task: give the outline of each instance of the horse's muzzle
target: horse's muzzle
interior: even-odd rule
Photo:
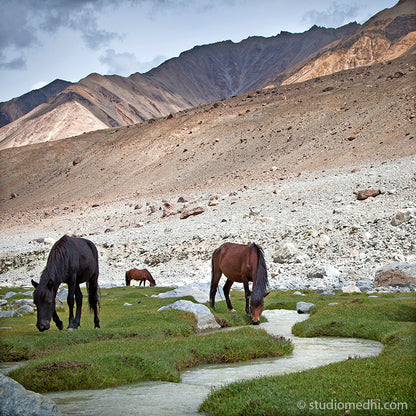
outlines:
[[[251,324],[252,322],[252,325],[259,325],[260,324],[260,320],[256,321],[252,320]]]
[[[42,332],[49,329],[50,327],[50,323],[37,323],[36,325],[39,331]]]

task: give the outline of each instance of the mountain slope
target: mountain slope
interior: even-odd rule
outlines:
[[[30,143],[60,139],[89,130],[92,118],[109,127],[133,124],[149,119],[168,115],[197,105],[225,98],[238,93],[259,88],[278,73],[326,45],[350,34],[356,30],[358,24],[350,24],[338,29],[313,28],[307,32],[299,34],[283,33],[272,38],[253,37],[236,44],[230,41],[196,47],[164,63],[157,68],[145,74],[136,73],[127,78],[118,76],[102,76],[98,74],[92,74],[62,91],[25,117],[14,122],[13,126],[0,128],[0,149],[25,144],[25,134],[30,128],[24,125],[36,118],[48,120],[47,112],[58,112],[63,104],[76,102],[84,107],[90,114],[86,119],[88,124],[82,125],[82,119],[74,119],[74,124],[66,136],[63,129],[51,127],[50,123],[42,125],[42,121],[36,122],[37,132],[31,135]],[[65,111],[76,106],[66,105]],[[60,133],[51,136],[50,130]]]
[[[383,10],[370,19],[352,35],[341,40],[334,46],[326,50],[321,51],[294,74],[283,82],[285,84],[303,81],[347,69],[371,65],[377,62],[385,62],[398,57],[406,53],[415,53],[416,49],[416,3],[412,0],[401,0],[392,8]]]
[[[0,203],[4,224],[18,223],[24,217],[25,221],[37,220],[77,207],[91,209],[92,205],[115,201],[121,204],[144,204],[150,201],[177,200],[178,196],[210,193],[222,195],[250,185],[263,187],[265,183],[271,183],[278,187],[281,180],[310,172],[334,169],[344,167],[350,170],[416,154],[415,122],[416,116],[413,99],[416,73],[413,56],[405,56],[386,64],[380,63],[364,69],[352,69],[302,83],[259,90],[249,94],[245,93],[211,104],[205,104],[165,118],[130,126],[99,130],[68,139],[0,150]],[[351,190],[357,190],[367,187],[382,187],[377,178],[370,175],[367,182],[351,183]]]
[[[0,103],[0,127],[1,127],[23,116],[39,105],[45,102],[48,98],[57,94],[69,86],[71,82],[58,79],[41,88],[32,91],[9,101]]]

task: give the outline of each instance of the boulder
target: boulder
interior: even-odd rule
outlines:
[[[274,262],[277,263],[283,264],[292,262],[292,261],[298,252],[297,248],[295,243],[291,241],[287,241],[280,244],[275,253],[272,257]]]
[[[158,310],[160,311],[173,309],[180,310],[190,312],[196,316],[197,320],[197,328],[199,331],[203,331],[215,329],[221,329],[220,325],[216,321],[213,315],[208,307],[204,305],[200,304],[196,304],[190,301],[184,300],[179,300],[171,304],[163,307]]]
[[[395,286],[401,287],[408,286],[416,286],[416,265],[408,263],[402,263],[392,262],[384,266],[376,271],[375,278],[375,282],[376,286],[384,286],[382,287]]]
[[[361,293],[361,290],[354,284],[353,284],[346,286],[342,287],[342,292],[345,293]]]
[[[186,286],[181,286],[168,292],[161,293],[158,295],[154,295],[152,296],[160,298],[183,297],[190,296],[194,298],[196,301],[201,303],[208,302],[209,298],[209,292],[205,292],[199,288],[193,285],[184,285]]]
[[[309,313],[311,307],[316,306],[312,303],[306,302],[300,301],[302,302],[297,302],[296,307],[297,312],[298,314],[302,314]]]
[[[57,416],[61,415],[57,408],[56,404],[40,394],[29,391],[12,379],[0,373],[0,414],[7,416],[21,415],[30,416]]]

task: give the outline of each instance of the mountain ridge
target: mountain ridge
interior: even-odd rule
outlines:
[[[281,32],[273,37],[252,36],[237,43],[229,40],[206,45],[198,45],[165,62],[144,74],[136,73],[126,77],[116,75],[104,76],[94,73],[69,86],[23,116],[0,129],[0,149],[50,140],[57,140],[90,131],[91,126],[102,128],[135,124],[176,113],[202,104],[224,99],[242,93],[255,91],[262,88],[294,83],[326,75],[343,70],[384,62],[405,54],[413,54],[416,49],[416,31],[412,31],[416,25],[416,13],[413,0],[400,0],[393,8],[382,10],[362,25],[351,23],[336,29],[313,26],[307,31],[302,33]],[[61,106],[68,124],[62,123],[51,127],[49,112],[58,113]],[[74,114],[83,111],[86,122]],[[33,134],[33,123],[36,118],[36,134]],[[72,107],[75,113],[70,115]],[[85,107],[81,111],[79,105]]]

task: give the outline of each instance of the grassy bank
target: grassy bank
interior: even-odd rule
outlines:
[[[242,313],[244,309],[243,296],[238,291],[232,295],[239,314],[228,313],[224,302],[218,302],[216,314],[223,326],[244,326],[233,331],[200,336],[196,334],[196,319],[193,314],[172,310],[157,312],[160,307],[173,303],[176,299],[159,299],[151,296],[170,289],[164,288],[147,288],[127,287],[102,290],[100,318],[101,330],[93,329],[93,318],[84,302],[80,329],[72,332],[59,331],[53,324],[50,330],[41,333],[35,328],[36,314],[26,314],[21,318],[2,318],[0,326],[12,328],[0,330],[1,361],[31,360],[27,364],[13,371],[8,375],[29,389],[38,392],[104,388],[147,380],[180,381],[180,371],[200,364],[242,361],[262,357],[283,355],[292,351],[292,345],[283,339],[272,337],[262,330],[248,325],[249,319]],[[67,305],[58,312],[64,323],[68,322]],[[0,295],[12,289],[0,289]]]
[[[337,301],[338,305],[328,306],[328,297],[309,293],[302,300],[311,301],[316,304],[310,319],[294,325],[293,331],[295,335],[308,337],[325,336],[359,337],[377,340],[386,345],[378,357],[350,360],[303,372],[284,376],[263,378],[231,384],[212,393],[203,403],[200,410],[215,415],[341,415],[348,414],[357,415],[416,414],[415,385],[416,363],[416,315],[415,298],[410,295],[396,294],[382,295],[376,298],[369,298],[365,295],[340,295],[330,298],[331,303]],[[293,301],[286,296],[273,293],[265,306],[286,307]]]

